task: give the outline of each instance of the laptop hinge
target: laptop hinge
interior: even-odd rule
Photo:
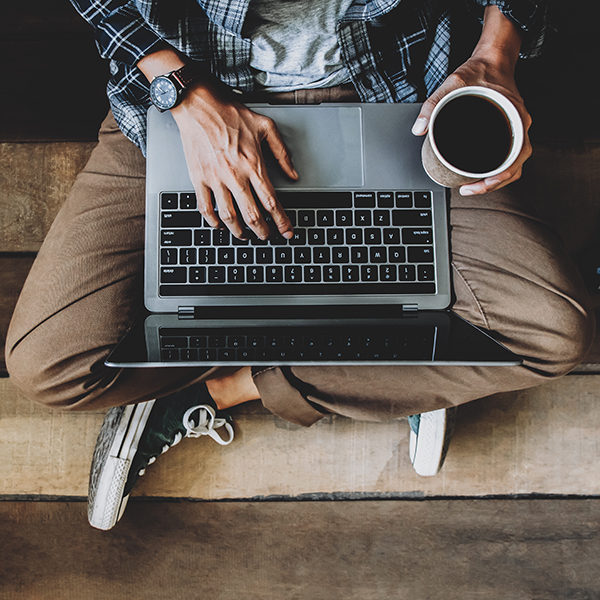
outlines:
[[[413,313],[418,311],[418,304],[414,303],[415,304],[403,304],[402,307],[402,311],[405,312]]]
[[[179,320],[189,320],[194,319],[194,307],[192,306],[182,306],[178,307],[178,316]]]

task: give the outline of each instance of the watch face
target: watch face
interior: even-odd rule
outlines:
[[[162,110],[167,110],[175,106],[177,99],[177,91],[175,85],[170,80],[165,77],[159,76],[152,81],[150,88],[150,96],[153,104]]]

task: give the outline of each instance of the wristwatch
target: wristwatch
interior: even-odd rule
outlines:
[[[201,76],[202,72],[199,66],[192,64],[187,64],[181,68],[166,74],[155,77],[151,83],[150,88],[150,99],[160,112],[163,112],[177,106],[181,100],[188,85]]]

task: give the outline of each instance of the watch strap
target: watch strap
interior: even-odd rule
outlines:
[[[168,74],[177,81],[181,87],[182,90],[186,88],[193,81],[201,76],[202,70],[200,66],[192,63],[188,63],[179,69]]]

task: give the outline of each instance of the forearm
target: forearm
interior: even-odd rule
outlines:
[[[491,5],[485,9],[483,26],[481,36],[472,56],[477,59],[491,63],[508,73],[513,74],[518,59],[522,41],[521,33],[518,27],[503,14],[497,6]]]
[[[164,44],[156,51],[143,57],[137,62],[137,66],[147,78],[148,82],[152,82],[155,77],[177,70],[185,65],[184,59],[175,49]]]

